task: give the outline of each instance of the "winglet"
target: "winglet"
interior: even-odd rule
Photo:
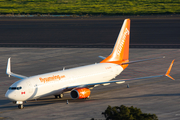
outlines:
[[[9,75],[10,78],[11,72],[11,61],[10,63],[11,58],[8,58],[7,66],[6,73],[7,74]]]
[[[12,72],[11,71],[11,58],[8,58],[7,66],[6,73],[7,75],[8,73],[9,78],[11,76],[16,77],[22,79],[28,78],[27,77],[22,75],[16,74]]]
[[[172,79],[172,80],[176,80],[173,78],[169,75],[174,62],[174,60],[173,60],[170,65],[165,75],[166,76]]]

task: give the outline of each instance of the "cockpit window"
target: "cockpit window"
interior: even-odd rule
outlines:
[[[18,90],[22,89],[22,87],[9,87],[9,90]]]

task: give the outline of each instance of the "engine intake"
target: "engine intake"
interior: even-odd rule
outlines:
[[[89,88],[75,88],[77,89],[73,89],[70,94],[72,99],[79,99],[88,98],[89,97],[91,92]]]

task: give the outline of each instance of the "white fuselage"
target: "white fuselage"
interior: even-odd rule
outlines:
[[[20,80],[11,85],[10,87],[21,87],[21,89],[17,90],[9,90],[7,91],[5,96],[12,100],[13,101],[24,101],[34,99],[38,99],[36,98],[52,95],[57,95],[62,93],[64,89],[71,86],[87,84],[92,83],[96,83],[100,82],[109,81],[114,78],[118,75],[123,71],[123,68],[119,65],[111,63],[98,63],[96,64],[88,65],[70,69],[59,71],[33,76],[25,79]]]

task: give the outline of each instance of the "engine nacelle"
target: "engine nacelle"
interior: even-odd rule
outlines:
[[[79,99],[88,98],[89,97],[91,92],[89,88],[75,88],[77,89],[73,89],[70,94],[72,99]]]

